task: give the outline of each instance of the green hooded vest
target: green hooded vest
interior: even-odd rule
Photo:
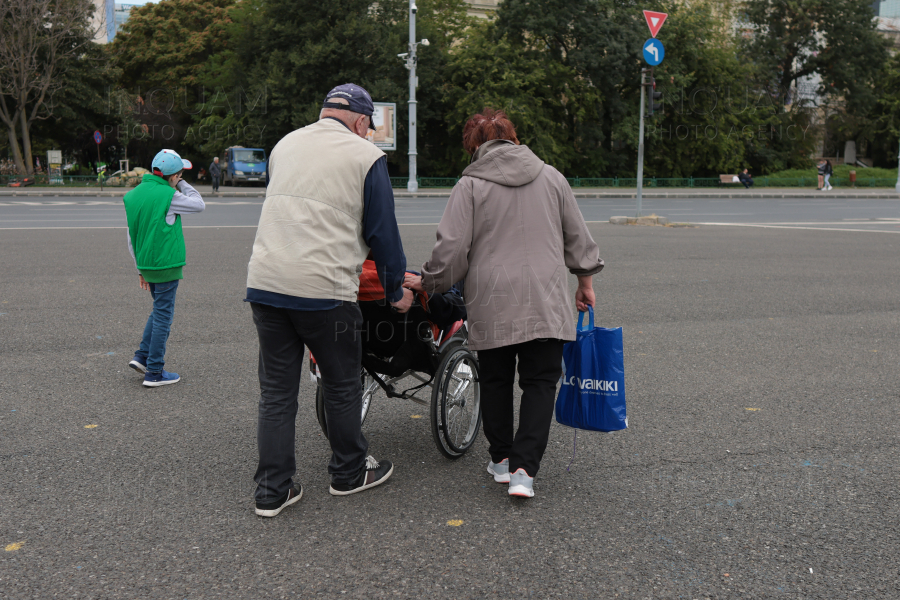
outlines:
[[[152,283],[162,283],[183,278],[182,268],[186,263],[186,252],[180,215],[175,215],[174,225],[167,225],[166,219],[175,191],[164,178],[148,173],[143,175],[141,184],[125,195],[123,199],[126,211],[127,222],[138,269],[146,281]]]

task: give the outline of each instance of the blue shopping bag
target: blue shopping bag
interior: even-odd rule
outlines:
[[[589,324],[583,326],[584,312],[579,313],[576,341],[567,343],[564,348],[564,374],[555,408],[556,418],[560,424],[584,430],[607,432],[622,430],[628,427],[626,411],[624,379],[623,342],[622,329],[594,327],[593,307],[589,307]]]

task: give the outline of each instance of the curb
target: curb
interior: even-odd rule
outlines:
[[[34,190],[12,190],[0,189],[0,197],[117,197],[121,198],[128,191],[105,191],[57,190],[50,188]],[[204,198],[237,197],[254,198],[252,197],[265,198],[265,191],[260,192],[251,192],[201,193]]]
[[[692,192],[643,192],[642,197],[649,199],[745,199],[869,199],[900,200],[900,194],[894,191],[862,192],[841,192],[824,194],[813,191],[789,191],[775,189],[771,192],[753,192],[749,193],[700,191]],[[71,190],[48,188],[29,189],[7,188],[0,188],[0,197],[122,197],[128,190],[120,189],[115,191],[83,190]],[[573,191],[575,199],[637,199],[636,191]],[[255,191],[202,192],[203,198],[265,198],[265,188]],[[394,190],[394,197],[406,199],[415,198],[449,198],[451,190],[412,192]]]
[[[659,199],[702,199],[706,198],[715,199],[819,199],[825,198],[838,199],[887,199],[900,200],[900,196],[896,193],[871,193],[865,194],[855,193],[846,193],[824,196],[820,194],[808,193],[794,193],[775,192],[771,193],[733,194],[697,193],[693,194],[683,193],[643,193],[642,198]],[[581,193],[575,192],[575,198],[603,198],[636,199],[636,193]]]
[[[609,219],[609,224],[620,225],[668,225],[669,221],[667,217],[655,216],[630,217],[622,216],[614,216]]]

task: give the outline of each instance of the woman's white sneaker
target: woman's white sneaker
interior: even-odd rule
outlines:
[[[530,498],[534,496],[533,484],[534,478],[528,476],[524,469],[520,468],[509,476],[509,487],[508,494],[511,496]]]
[[[510,479],[508,459],[504,459],[499,463],[494,463],[490,460],[486,471],[493,476],[496,483],[509,483]]]

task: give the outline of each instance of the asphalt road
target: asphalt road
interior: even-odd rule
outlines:
[[[900,199],[842,198],[824,196],[820,198],[716,198],[712,197],[678,198],[644,198],[643,214],[655,213],[667,217],[673,222],[736,224],[743,226],[793,227],[890,231],[900,232]],[[124,210],[119,199],[108,197],[8,197],[0,197],[0,229],[47,227],[124,227]],[[204,213],[186,218],[184,222],[186,226],[256,226],[263,198],[207,198],[208,209]],[[434,224],[440,221],[447,199],[439,197],[406,198],[396,198],[398,221],[405,224]],[[611,216],[635,214],[635,201],[630,199],[602,198],[579,198],[579,206],[588,221],[608,222]]]
[[[273,520],[253,515],[252,493],[256,454],[256,337],[242,294],[253,228],[187,228],[189,264],[178,296],[167,366],[184,377],[178,385],[148,390],[127,366],[151,305],[138,284],[119,229],[11,230],[0,232],[0,549],[0,598],[415,598],[634,598],[835,598],[896,599],[899,595],[898,399],[900,238],[869,233],[705,227],[689,228],[590,225],[608,265],[596,282],[598,325],[624,327],[629,430],[612,434],[580,433],[572,467],[573,430],[554,424],[533,500],[514,500],[485,473],[486,444],[481,436],[469,453],[455,463],[441,457],[432,442],[426,408],[405,401],[376,399],[364,428],[374,454],[396,462],[393,479],[375,490],[340,499],[328,495],[328,446],[314,419],[314,387],[303,374],[296,448],[304,499]],[[401,227],[410,265],[420,265],[431,249],[434,227]]]

